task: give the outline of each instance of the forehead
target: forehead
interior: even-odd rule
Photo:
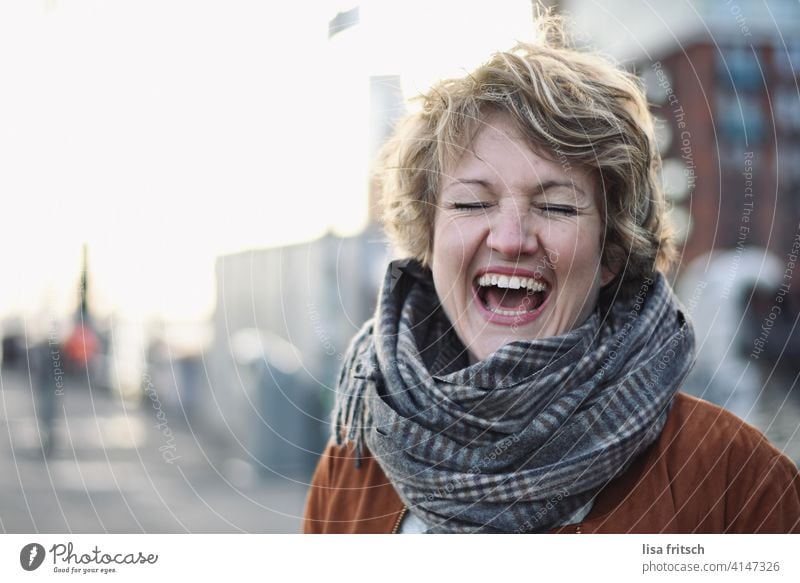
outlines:
[[[441,181],[442,188],[465,178],[479,178],[484,181],[503,183],[510,187],[521,185],[532,187],[547,181],[559,180],[572,182],[588,192],[593,190],[593,171],[571,163],[568,158],[556,150],[533,144],[530,138],[524,134],[507,114],[495,113],[483,119],[469,142],[463,146],[452,161],[445,165]]]

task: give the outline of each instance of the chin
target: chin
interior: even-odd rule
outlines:
[[[486,340],[477,347],[470,348],[469,351],[470,364],[484,360],[493,354],[503,346],[512,342],[528,339],[523,337],[509,337],[511,338],[499,339],[496,341]]]

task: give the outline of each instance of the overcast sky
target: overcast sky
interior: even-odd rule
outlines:
[[[428,2],[373,2],[362,6],[362,19],[375,23],[353,46],[339,50],[327,39],[327,23],[335,11],[353,3],[173,0],[21,0],[0,2],[0,188],[2,199],[0,315],[35,312],[48,302],[56,313],[65,313],[74,305],[82,241],[89,243],[95,308],[101,313],[122,312],[133,318],[156,314],[175,320],[195,320],[209,316],[214,304],[213,258],[221,253],[307,240],[335,227],[345,234],[357,231],[365,221],[365,141],[366,97],[347,99],[364,87],[343,88],[344,81],[369,74],[405,67],[413,84],[444,68],[442,58],[461,53],[486,53],[487,47],[504,48],[529,25],[528,0],[508,0],[492,5],[491,17],[468,11],[462,2],[439,2],[435,11]],[[342,133],[341,121],[352,117],[352,130]]]

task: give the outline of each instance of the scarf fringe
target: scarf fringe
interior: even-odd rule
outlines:
[[[355,463],[356,468],[361,467],[361,461],[364,456],[363,451],[365,436],[366,419],[364,402],[367,382],[361,382],[359,387],[352,393],[352,398],[348,399],[344,409],[337,407],[334,413],[334,433],[336,445],[340,446],[350,444],[354,446],[356,456]]]
[[[372,331],[372,325],[371,321],[365,324],[351,343],[339,375],[337,391],[341,391],[347,386],[348,397],[344,399],[341,393],[337,395],[336,404],[332,417],[334,438],[337,446],[352,445],[355,451],[355,467],[359,469],[364,454],[365,432],[369,424],[368,408],[366,404],[366,393],[371,379],[362,376],[364,352],[368,349]]]

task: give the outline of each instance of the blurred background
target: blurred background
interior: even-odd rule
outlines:
[[[381,231],[368,177],[371,162],[410,98],[441,76],[464,74],[494,51],[531,38],[533,12],[530,0],[482,2],[438,1],[290,2],[154,0],[28,0],[0,4],[0,189],[5,205],[0,232],[0,335],[2,339],[0,386],[0,530],[9,532],[298,532],[308,481],[327,438],[334,380],[349,339],[372,312],[384,265],[396,254]],[[800,251],[800,5],[792,0],[679,0],[669,5],[628,0],[566,1],[545,3],[573,18],[576,43],[604,51],[641,76],[657,119],[664,182],[683,251],[672,281],[695,320],[700,352],[686,391],[723,405],[755,425],[794,460],[800,462],[800,268],[795,267]]]

